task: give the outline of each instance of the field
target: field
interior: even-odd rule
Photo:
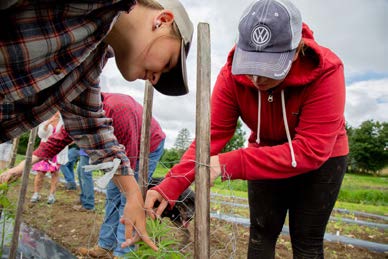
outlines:
[[[43,202],[33,204],[29,202],[32,192],[32,181],[33,177],[31,174],[23,217],[23,221],[29,225],[45,232],[54,240],[75,254],[78,247],[82,246],[91,247],[97,244],[99,228],[103,219],[105,196],[99,192],[96,197],[96,211],[92,212],[75,211],[73,207],[78,198],[78,191],[66,191],[63,184],[59,184],[56,204],[48,205],[45,201],[48,190],[48,178],[43,189]],[[388,216],[387,205],[388,186],[386,177],[379,177],[346,175],[336,208],[344,208],[353,211],[360,211],[384,216]],[[243,224],[237,224],[218,219],[211,218],[211,258],[246,258],[247,244],[249,233],[248,227]],[[229,215],[246,219],[249,215],[246,204],[245,182],[241,181],[216,183],[212,190],[211,212],[216,214]],[[378,220],[351,214],[346,214],[339,211],[333,213],[333,218],[338,220],[330,221],[327,229],[327,233],[384,244],[388,244],[388,237],[386,229],[355,224],[347,224],[345,220],[356,221],[364,221],[387,224],[386,220]],[[165,243],[173,243],[164,248],[159,254],[151,258],[193,258],[194,222],[189,226],[189,237],[180,229],[165,219],[161,225],[163,235],[157,237],[160,247]],[[325,242],[325,258],[388,258],[388,252],[374,252],[362,247],[336,242]],[[282,234],[278,241],[276,251],[276,258],[292,258],[292,252],[290,240],[287,234]],[[12,203],[16,204],[21,182],[17,181],[8,191],[8,197]],[[147,253],[147,249],[140,247],[137,254],[132,254],[128,258],[140,258],[140,252]],[[161,176],[167,171],[163,168],[159,168],[155,176]]]

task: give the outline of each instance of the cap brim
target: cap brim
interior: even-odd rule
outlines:
[[[177,96],[184,95],[188,93],[187,75],[186,66],[186,57],[185,46],[182,40],[181,47],[181,51],[179,59],[177,65],[168,72],[162,74],[158,82],[153,86],[157,91],[163,94],[171,96]]]
[[[236,46],[232,66],[232,74],[237,75],[245,74],[262,76],[270,78],[279,80],[285,78],[289,71],[291,67],[296,50],[296,49],[286,52],[277,53],[271,52],[245,51]]]

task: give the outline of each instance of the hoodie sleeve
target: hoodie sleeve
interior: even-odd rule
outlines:
[[[232,87],[228,87],[228,83],[233,83],[225,79],[223,71],[227,68],[224,67],[218,77],[212,94],[211,105],[211,144],[210,151],[211,155],[217,155],[233,136],[236,128],[239,115],[239,110],[233,96]],[[195,151],[195,139],[188,149],[182,157],[180,163],[174,166],[168,173],[163,181],[157,186],[151,189],[156,190],[167,200],[172,208],[179,196],[184,190],[188,188],[195,178]]]
[[[291,166],[291,159],[290,148],[287,142],[274,146],[252,147],[233,151],[219,155],[220,164],[223,165],[224,170],[222,174],[223,179],[243,179],[250,180],[273,179],[279,179],[291,177],[318,169],[326,161],[331,157],[348,154],[348,150],[344,116],[345,98],[345,89],[343,67],[341,63],[332,64],[328,61],[321,76],[306,89],[300,112],[299,122],[295,129],[295,135],[291,140],[297,164],[296,168]],[[338,141],[338,138],[344,138],[346,141]]]

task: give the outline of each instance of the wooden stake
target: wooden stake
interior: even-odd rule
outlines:
[[[16,213],[14,229],[12,238],[9,258],[16,259],[16,255],[18,244],[19,237],[20,227],[25,199],[25,197],[27,190],[30,171],[31,170],[32,154],[37,133],[37,126],[31,130],[27,149],[26,154],[25,166],[23,171],[22,180],[22,184],[18,200],[18,204]]]
[[[145,89],[143,105],[142,123],[141,134],[140,152],[139,171],[138,183],[141,189],[141,192],[143,196],[143,199],[145,199],[147,190],[148,182],[148,175],[149,161],[148,161],[150,149],[150,128],[152,117],[153,95],[153,87],[149,81],[147,80],[145,85]]]
[[[195,252],[195,258],[201,259],[210,258],[210,204],[210,169],[208,165],[210,164],[210,77],[211,73],[210,62],[210,33],[209,24],[205,23],[199,23],[197,29],[198,34],[197,59],[197,84],[196,107],[196,159],[195,194]]]

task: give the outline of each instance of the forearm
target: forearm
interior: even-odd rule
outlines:
[[[139,187],[136,180],[134,176],[130,175],[114,175],[113,180],[116,185],[125,196],[127,197],[134,193],[140,193]]]
[[[25,164],[26,160],[22,160],[18,165],[14,167],[9,169],[8,171],[12,176],[19,177],[21,176],[24,170],[25,166]],[[34,164],[42,160],[43,159],[34,155],[32,155],[32,159],[31,164]]]

